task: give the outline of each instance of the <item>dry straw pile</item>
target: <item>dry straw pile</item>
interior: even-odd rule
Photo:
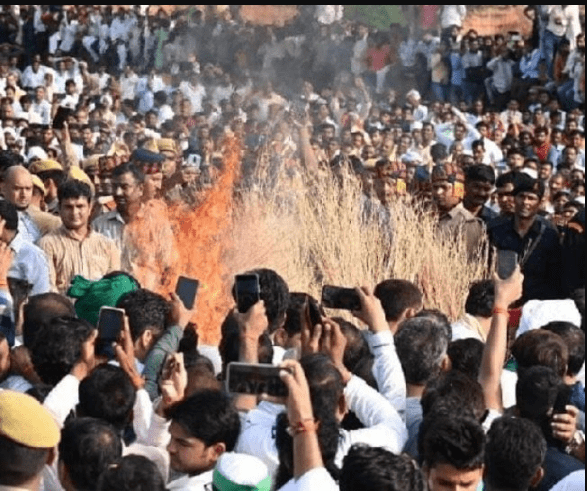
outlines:
[[[416,282],[424,293],[425,308],[437,308],[454,320],[461,314],[469,286],[472,281],[488,277],[486,256],[481,251],[476,259],[467,261],[464,242],[440,238],[436,230],[434,216],[414,203],[399,199],[389,208],[389,219],[383,219],[379,213],[364,213],[362,204],[365,200],[360,182],[349,174],[342,178],[329,172],[308,178],[297,177],[283,180],[272,189],[252,188],[241,194],[236,205],[232,230],[232,247],[226,259],[226,264],[231,275],[251,268],[266,267],[274,269],[286,279],[292,291],[305,291],[319,298],[323,284],[344,286],[373,285],[387,278],[401,278]]]

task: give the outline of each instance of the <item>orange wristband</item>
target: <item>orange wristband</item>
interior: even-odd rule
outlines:
[[[319,426],[319,422],[312,418],[307,418],[289,426],[287,430],[291,437],[298,435],[302,433],[312,432],[316,432]]]
[[[507,315],[509,318],[509,311],[506,309],[499,307],[494,307],[492,312],[494,315],[501,314]]]

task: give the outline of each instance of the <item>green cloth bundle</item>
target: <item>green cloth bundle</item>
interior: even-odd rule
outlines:
[[[67,296],[77,299],[74,306],[76,312],[78,317],[89,322],[94,326],[97,326],[101,306],[115,307],[120,298],[129,292],[139,289],[138,283],[131,277],[125,274],[120,274],[107,278],[103,278],[96,281],[91,281],[81,276],[77,275],[72,279],[70,287],[67,292]]]

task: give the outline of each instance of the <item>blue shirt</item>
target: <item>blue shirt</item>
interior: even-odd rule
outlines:
[[[27,241],[34,244],[41,238],[41,233],[38,227],[29,214],[25,211],[18,211],[18,230],[20,235]]]
[[[520,71],[522,75],[522,79],[539,79],[539,66],[541,59],[542,55],[539,49],[535,49],[530,53],[523,56],[520,60],[519,65]]]
[[[33,286],[29,296],[50,292],[49,266],[45,254],[40,248],[29,242],[25,238],[19,231],[17,234],[9,245],[14,254],[12,262],[7,274],[7,278],[14,278],[26,281]]]
[[[462,65],[462,58],[460,52],[450,52],[451,77],[451,84],[457,86],[461,86],[466,74]]]

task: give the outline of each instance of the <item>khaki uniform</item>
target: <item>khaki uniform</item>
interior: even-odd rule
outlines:
[[[58,229],[62,224],[60,217],[47,212],[44,212],[38,208],[31,205],[27,210],[28,214],[39,230],[42,236],[43,236]]]
[[[468,255],[471,259],[477,256],[485,234],[485,229],[482,220],[476,217],[463,207],[461,202],[449,212],[440,217],[438,224],[439,232],[457,238],[462,237],[465,242]]]

